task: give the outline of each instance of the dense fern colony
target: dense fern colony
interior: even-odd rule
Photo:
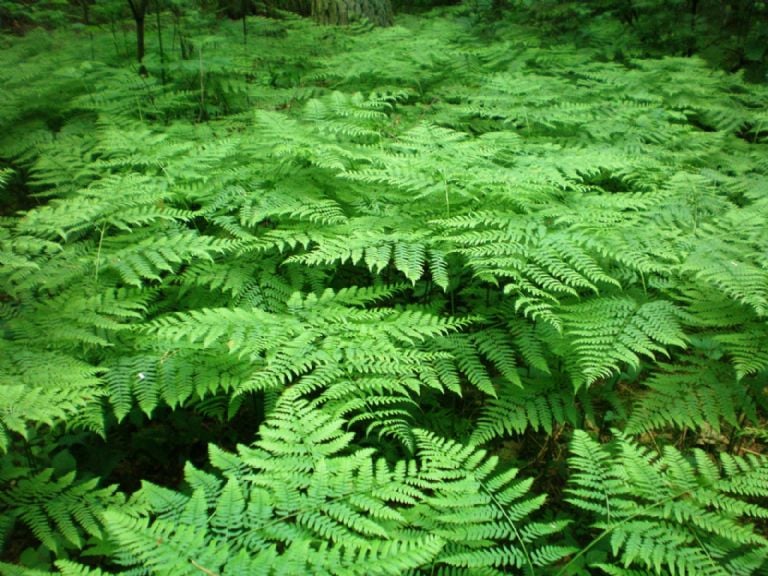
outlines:
[[[24,191],[33,201],[0,220],[0,543],[5,548],[1,575],[469,574],[750,575],[768,571],[768,462],[764,453],[768,343],[768,90],[689,58],[645,59],[614,51],[606,38],[591,49],[549,44],[532,29],[506,21],[484,31],[463,7],[427,17],[401,17],[391,29],[326,29],[298,19],[250,21],[246,46],[236,28],[167,30],[166,47],[182,39],[185,57],[148,55],[146,78],[125,63],[121,34],[36,34],[7,43],[0,72],[0,185],[9,204]],[[177,454],[174,435],[209,444],[207,459],[190,448]],[[136,460],[163,470],[130,470]]]

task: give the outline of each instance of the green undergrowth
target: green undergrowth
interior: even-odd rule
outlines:
[[[513,19],[481,25],[462,7],[402,18],[392,28],[322,28],[302,19],[249,19],[247,27],[162,16],[162,55],[156,29],[148,30],[147,76],[131,63],[131,29],[32,32],[23,38],[3,39],[0,112],[0,191],[6,206],[0,225],[0,538],[3,575],[207,574],[616,575],[752,575],[768,569],[768,462],[764,455],[768,355],[768,89],[688,57],[641,58],[626,47],[619,58],[609,43],[564,45]]]

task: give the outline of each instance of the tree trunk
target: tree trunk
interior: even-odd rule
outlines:
[[[145,53],[145,20],[144,16],[135,18],[136,28],[137,52],[137,61],[141,64],[143,60]]]
[[[128,0],[129,5],[136,25],[137,54],[137,58],[139,65],[139,73],[146,76],[147,72],[143,64],[143,60],[145,53],[145,17],[148,5],[148,0]]]
[[[266,2],[267,6],[267,13],[270,14],[275,9],[279,9],[298,14],[302,16],[310,16],[312,13],[312,8],[310,0],[279,0],[275,1],[270,1]]]
[[[390,0],[311,0],[312,16],[318,23],[334,25],[344,25],[365,19],[369,20],[372,24],[380,26],[390,26],[393,21],[393,12]]]
[[[90,23],[90,8],[91,0],[81,0],[80,4],[81,4],[83,16],[83,24],[89,27]]]
[[[696,31],[699,0],[692,0],[690,7],[690,36],[688,40],[687,55],[689,57],[693,56],[696,50],[697,30]]]
[[[218,12],[226,15],[230,20],[238,20],[248,14],[248,4],[246,0],[218,0]]]

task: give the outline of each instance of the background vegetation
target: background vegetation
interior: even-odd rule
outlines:
[[[394,26],[374,26],[363,3],[334,5],[351,22],[342,28],[317,24],[331,12],[310,2],[1,1],[0,124],[0,575],[468,574],[751,575],[768,570],[768,460],[764,457],[768,347],[768,93],[766,84],[767,8],[764,1],[468,2],[453,6],[395,4]],[[392,7],[379,2],[371,14],[384,15]]]

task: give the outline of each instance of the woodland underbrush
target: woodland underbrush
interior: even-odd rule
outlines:
[[[0,40],[0,199],[0,575],[11,576],[338,574],[483,575],[760,575],[768,571],[768,461],[765,457],[768,355],[768,87],[713,68],[698,57],[650,57],[609,22],[591,42],[553,38],[515,13],[490,24],[466,5],[398,18],[394,27],[321,27],[298,17],[248,19],[247,25],[163,12],[147,31],[146,75],[138,73],[129,25],[87,29],[58,28]]]

